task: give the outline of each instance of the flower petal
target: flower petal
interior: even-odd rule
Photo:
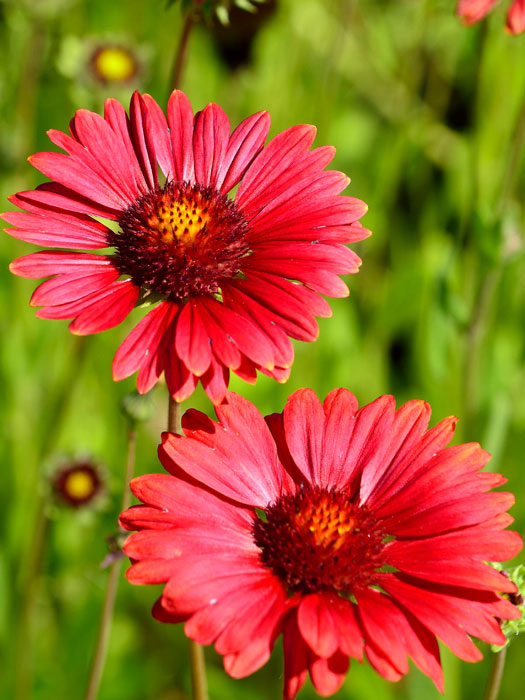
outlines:
[[[167,114],[175,168],[175,179],[181,181],[194,182],[193,169],[193,114],[190,102],[184,93],[179,90],[175,90],[171,95],[168,104]]]
[[[265,142],[270,126],[270,115],[266,112],[259,112],[242,121],[230,136],[227,148],[219,168],[215,184],[222,194],[229,192],[240,180],[246,170]]]
[[[196,182],[204,187],[216,187],[219,170],[225,155],[230,133],[229,121],[223,110],[217,105],[212,103],[196,115],[193,134],[193,148],[195,175]]]

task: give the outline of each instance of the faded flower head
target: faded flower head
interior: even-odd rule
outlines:
[[[283,634],[285,700],[295,697],[309,673],[317,692],[330,696],[343,683],[351,658],[366,659],[386,679],[396,681],[409,671],[408,657],[443,690],[438,638],[463,660],[477,661],[482,657],[471,636],[495,644],[504,644],[500,621],[518,619],[521,613],[507,597],[517,592],[515,584],[485,562],[515,557],[523,545],[519,534],[505,529],[513,520],[506,512],[515,500],[510,493],[490,491],[506,481],[501,475],[481,471],[490,456],[476,443],[448,447],[457,421],[451,416],[429,430],[430,407],[422,401],[411,401],[396,410],[393,396],[384,396],[358,410],[356,398],[346,389],[335,390],[321,403],[312,391],[304,389],[292,394],[283,412],[263,418],[250,402],[229,392],[224,403],[216,407],[218,422],[190,409],[183,418],[184,436],[165,433],[158,455],[169,474],[149,474],[131,481],[132,492],[144,503],[122,513],[121,526],[137,532],[129,537],[123,549],[133,562],[127,576],[133,584],[165,584],[152,613],[162,622],[184,622],[186,634],[200,644],[214,643],[230,676],[243,678],[267,662],[278,635]]]
[[[99,470],[91,461],[85,460],[79,460],[65,464],[57,470],[52,479],[52,487],[55,495],[59,501],[74,508],[79,508],[90,505],[100,494],[103,489],[103,481]]]

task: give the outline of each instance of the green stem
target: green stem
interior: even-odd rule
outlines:
[[[206,674],[203,648],[192,640],[188,638],[189,646],[190,667],[193,695],[193,700],[208,700]],[[176,402],[170,395],[168,410],[168,431],[180,435],[182,434],[181,423],[181,412],[180,403]]]
[[[507,648],[505,647],[498,652],[493,654],[493,661],[490,675],[485,694],[484,700],[497,700],[502,680],[506,656]]]
[[[477,411],[482,344],[487,330],[487,321],[492,303],[497,291],[500,277],[505,261],[504,256],[499,264],[492,264],[489,270],[485,272],[479,284],[479,288],[467,332],[464,367],[464,434],[469,438],[470,430]],[[524,92],[518,115],[516,124],[511,136],[511,147],[503,179],[501,193],[497,209],[499,217],[503,216],[506,207],[512,195],[525,144],[525,92]],[[477,182],[477,156],[474,163],[475,169],[474,178]],[[472,213],[476,204],[473,198]]]
[[[34,643],[32,630],[34,605],[38,591],[39,575],[42,567],[49,528],[49,519],[47,515],[47,501],[44,490],[38,487],[36,495],[35,513],[31,539],[20,575],[21,590],[19,609],[19,619],[14,664],[16,696],[17,700],[24,700],[30,697],[32,688],[34,667],[33,650]],[[73,375],[69,371],[62,380],[62,384],[53,401],[49,402],[47,409],[43,418],[48,421],[44,425],[42,442],[40,448],[39,465],[52,453],[60,431],[76,385],[76,378],[80,376],[88,345],[86,337],[74,337],[70,367],[74,369]]]
[[[499,206],[499,213],[502,215],[509,200],[511,198],[523,152],[523,148],[525,144],[525,90],[524,90],[515,127],[511,137],[511,143],[510,153],[507,160],[508,164],[504,178]]]
[[[482,347],[487,328],[487,320],[489,316],[493,298],[497,290],[501,271],[500,265],[494,267],[486,273],[480,283],[476,300],[467,331],[464,364],[464,404],[463,427],[466,438],[470,440],[471,432],[473,427],[472,422],[476,415],[478,403],[478,393]]]
[[[107,582],[102,613],[95,650],[84,700],[93,700],[97,698],[106,659],[115,603],[122,563],[122,559],[118,558],[111,566]],[[136,432],[134,426],[129,429],[128,438],[127,457],[125,475],[125,482],[121,505],[121,509],[125,510],[129,507],[131,499],[129,484],[132,478],[134,469],[136,448]]]
[[[171,90],[180,88],[184,68],[188,51],[190,35],[193,27],[196,21],[196,14],[194,9],[190,8],[186,14],[175,54],[174,59],[170,82]]]
[[[26,575],[21,598],[15,657],[15,697],[19,700],[24,700],[31,696],[34,666],[33,649],[34,644],[33,633],[33,619],[34,603],[38,590],[38,577],[42,566],[49,527],[49,519],[46,513],[46,503],[40,494],[35,520],[33,537],[28,555]]]

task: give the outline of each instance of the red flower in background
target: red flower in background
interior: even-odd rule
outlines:
[[[465,24],[472,24],[480,20],[488,14],[500,0],[459,0],[457,11],[458,15],[463,18]],[[514,0],[507,14],[507,30],[513,34],[519,34],[525,30],[525,0]]]
[[[334,390],[322,404],[311,390],[302,389],[291,396],[283,412],[263,418],[252,404],[231,392],[216,410],[219,423],[192,409],[183,416],[184,436],[165,434],[158,454],[169,475],[149,474],[131,481],[132,491],[145,504],[132,507],[121,515],[121,525],[138,532],[129,537],[123,549],[133,562],[127,577],[135,584],[166,584],[153,613],[161,622],[185,622],[185,634],[202,644],[214,643],[232,677],[246,676],[266,663],[278,634],[283,633],[285,665],[284,698],[294,698],[309,674],[321,695],[333,694],[344,680],[351,657],[361,660],[364,654],[382,677],[395,681],[408,671],[408,656],[442,691],[443,681],[437,638],[443,640],[458,657],[472,662],[482,658],[470,635],[497,645],[505,642],[498,620],[519,618],[519,610],[499,593],[515,593],[514,583],[484,562],[514,557],[523,546],[518,533],[504,530],[513,519],[505,512],[515,501],[510,493],[488,491],[506,481],[501,475],[479,471],[490,457],[477,443],[448,447],[457,419],[450,417],[427,431],[431,408],[422,401],[411,401],[396,411],[393,397],[384,396],[358,410],[356,398],[346,389]]]
[[[68,153],[36,153],[29,161],[53,181],[12,197],[10,201],[25,211],[2,215],[14,227],[6,232],[25,241],[67,250],[113,249],[105,254],[46,250],[15,260],[10,267],[15,274],[31,278],[52,277],[36,288],[30,304],[43,307],[36,313],[39,318],[73,319],[69,330],[82,335],[106,330],[122,322],[138,302],[157,302],[120,346],[112,367],[116,381],[138,371],[137,388],[143,394],[153,387],[163,371],[174,399],[187,399],[200,379],[211,400],[220,403],[227,389],[230,369],[247,381],[255,382],[257,369],[281,381],[287,380],[294,353],[289,337],[313,342],[319,333],[315,316],[330,316],[331,310],[320,294],[343,298],[349,291],[338,275],[358,272],[361,260],[343,244],[364,239],[369,233],[358,221],[367,208],[361,200],[339,195],[350,180],[341,172],[323,170],[333,158],[336,149],[326,146],[311,150],[316,128],[308,125],[296,126],[281,133],[264,146],[271,120],[265,111],[247,118],[231,133],[228,119],[220,107],[212,103],[194,116],[186,95],[176,90],[169,100],[167,118],[150,95],[133,94],[129,118],[116,100],[106,101],[104,117],[79,109],[70,125],[71,136],[51,129],[50,140]],[[227,196],[237,186],[234,199]]]
[[[506,25],[509,32],[513,34],[518,34],[525,31],[525,0],[514,0],[514,1],[507,15],[507,23]]]

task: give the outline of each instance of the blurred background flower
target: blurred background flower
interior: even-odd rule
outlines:
[[[459,0],[457,11],[459,16],[463,18],[464,22],[468,24],[476,23],[485,17],[501,0]],[[506,26],[510,34],[518,34],[525,31],[525,0],[513,0],[508,12]]]
[[[130,89],[139,89],[146,81],[151,51],[147,44],[134,42],[130,36],[103,35],[87,37],[69,35],[63,38],[57,52],[56,65],[59,72],[69,79],[69,88],[74,102],[95,108],[108,93],[117,98],[121,95],[127,96]]]
[[[78,460],[71,462],[67,462],[56,471],[52,478],[52,487],[55,498],[60,502],[74,508],[79,508],[91,505],[97,500],[104,488],[103,481],[98,467],[88,460]]]

